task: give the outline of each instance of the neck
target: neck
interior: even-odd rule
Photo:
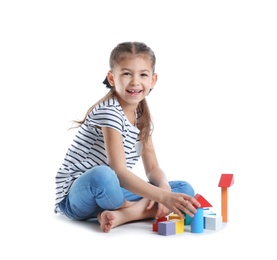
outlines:
[[[123,101],[125,100],[123,100],[118,97],[117,96],[118,101],[124,112],[124,113],[131,124],[135,125],[136,123],[136,116],[137,104],[129,104],[125,102]]]

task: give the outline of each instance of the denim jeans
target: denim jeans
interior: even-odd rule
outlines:
[[[97,217],[98,213],[104,210],[115,210],[120,208],[124,202],[124,200],[135,201],[142,199],[143,198],[121,187],[116,174],[111,168],[105,165],[100,166],[96,166],[86,172],[73,183],[68,194],[59,204],[60,209],[68,218],[76,220],[84,220]],[[169,183],[173,192],[184,193],[194,197],[194,191],[191,185],[184,181],[170,181]]]

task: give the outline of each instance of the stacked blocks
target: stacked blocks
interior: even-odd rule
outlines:
[[[169,221],[175,222],[175,234],[179,234],[184,232],[184,220],[180,220],[174,219]]]
[[[223,223],[228,221],[228,188],[234,184],[234,178],[233,174],[222,174],[218,185],[221,189],[221,215],[219,216],[214,212],[210,210],[211,204],[201,195],[197,193],[194,197],[200,204],[202,206],[197,207],[197,211],[192,218],[187,214],[183,212],[184,218],[179,217],[179,215],[174,213],[171,214],[158,220],[153,224],[153,231],[154,231],[161,235],[168,236],[185,232],[185,226],[190,225],[190,229],[191,233],[203,233],[204,229],[211,230],[217,230],[221,228]]]
[[[158,232],[158,223],[160,222],[167,221],[167,218],[165,217],[163,217],[159,219],[154,223],[153,222],[152,229],[154,232]]]
[[[208,208],[204,208],[203,210],[204,214],[203,215],[204,229],[206,229],[206,217],[209,217],[211,215],[215,215],[217,214]]]
[[[194,233],[202,233],[204,230],[204,212],[203,208],[206,207],[212,207],[212,206],[202,195],[198,194],[197,193],[194,197],[201,205],[198,209],[197,207],[197,211],[193,218],[191,218],[191,232]]]
[[[224,222],[228,222],[228,188],[234,184],[234,178],[233,174],[228,174],[224,173],[226,174],[222,174],[219,182],[218,187],[221,187],[221,209],[222,221]]]
[[[153,224],[153,230],[157,231],[159,235],[169,236],[172,235],[179,234],[184,232],[184,219],[180,218],[177,214],[170,214],[168,217],[168,219],[164,218],[158,220]],[[157,224],[157,230],[154,228]]]
[[[181,219],[178,214],[173,213],[169,215],[168,218],[170,220],[177,219]]]
[[[180,218],[179,215],[175,214],[171,214],[170,216],[169,214],[169,221],[171,221],[175,222],[175,234],[179,234],[184,232],[184,219]]]

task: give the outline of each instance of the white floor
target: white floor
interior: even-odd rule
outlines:
[[[229,219],[219,231],[205,230],[200,234],[194,234],[189,231],[189,227],[186,228],[184,233],[170,236],[164,236],[152,231],[152,221],[141,221],[120,226],[114,229],[109,233],[104,233],[100,231],[97,221],[85,222],[77,222],[69,220],[63,216],[54,214],[50,200],[42,199],[40,204],[33,205],[33,209],[29,204],[23,205],[26,200],[26,194],[18,197],[18,214],[14,216],[1,216],[1,230],[2,244],[0,254],[2,259],[89,259],[94,257],[115,258],[126,259],[142,257],[146,259],[152,257],[160,259],[178,258],[213,259],[230,259],[258,257],[265,259],[277,259],[272,256],[277,256],[274,246],[274,232],[270,229],[272,223],[270,218],[265,218],[269,223],[264,222],[263,214],[251,207],[256,203],[245,204],[240,198],[241,194],[238,188],[241,184],[237,183],[229,191]]]

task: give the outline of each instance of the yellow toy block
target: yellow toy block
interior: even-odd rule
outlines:
[[[169,215],[168,216],[168,220],[177,219],[181,219],[179,220],[183,219],[177,214],[173,213]]]
[[[175,218],[170,219],[167,221],[175,222],[175,233],[178,234],[183,233],[184,231],[184,219],[183,219],[179,217],[179,219]]]

